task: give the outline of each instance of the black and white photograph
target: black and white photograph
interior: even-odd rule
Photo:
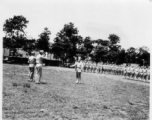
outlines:
[[[152,36],[152,0],[0,0],[0,19],[1,57],[1,82],[1,112],[0,119],[5,120],[148,120],[152,119],[150,98],[151,94],[150,87],[151,72],[150,63],[150,56]]]

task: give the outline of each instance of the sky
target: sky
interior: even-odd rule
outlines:
[[[84,38],[90,36],[92,40],[99,39],[107,40],[110,33],[111,34],[117,34],[120,38],[120,44],[123,48],[128,49],[129,47],[133,47],[137,48],[142,46],[146,46],[150,48],[151,44],[150,43],[152,39],[152,0],[80,0],[23,0],[0,0],[0,15],[1,13],[0,21],[0,25],[3,29],[3,25],[6,19],[11,18],[15,15],[21,15],[25,17],[29,22],[25,31],[27,32],[27,36],[32,37],[37,39],[39,34],[40,35],[43,31],[46,26],[51,32],[50,41],[52,42],[56,35],[64,26],[70,22],[74,23],[74,26],[79,29],[79,34]],[[0,37],[6,36],[5,35],[1,28]]]

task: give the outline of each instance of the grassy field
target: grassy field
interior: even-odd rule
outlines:
[[[121,77],[109,75],[82,73],[82,84],[75,84],[75,74],[74,69],[63,68],[53,67],[44,67],[43,70],[43,79],[42,77],[43,84],[36,84],[33,82],[27,82],[28,66],[13,65],[3,64],[3,106],[2,110],[3,114],[3,119],[12,120],[75,120],[145,120],[149,119],[149,96],[150,88],[149,83],[144,83],[133,81],[125,80]]]

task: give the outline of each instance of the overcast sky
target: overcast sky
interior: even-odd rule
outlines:
[[[102,39],[106,40],[110,34],[114,33],[119,36],[121,40],[120,43],[123,48],[136,47],[146,46],[150,47],[150,41],[152,41],[152,2],[149,0],[91,0],[51,0],[1,0],[0,5],[0,16],[1,14],[0,20],[1,30],[4,23],[6,19],[11,18],[15,15],[22,15],[29,20],[26,31],[28,32],[27,35],[38,39],[38,35],[43,32],[44,27],[48,27],[51,32],[50,41],[52,41],[58,32],[62,29],[64,25],[70,22],[74,23],[75,27],[77,27],[79,31],[79,35],[83,37],[89,36],[93,39]],[[4,32],[0,32],[0,37],[5,36]]]

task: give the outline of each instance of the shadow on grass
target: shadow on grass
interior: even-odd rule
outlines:
[[[80,83],[77,84],[79,85],[85,85],[85,83],[84,82],[80,82]]]
[[[47,82],[40,82],[40,84],[47,84]]]

